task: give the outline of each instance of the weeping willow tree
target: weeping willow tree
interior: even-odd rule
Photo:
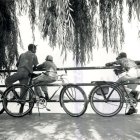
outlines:
[[[0,69],[10,68],[17,58],[18,56],[17,46],[20,41],[20,35],[18,27],[18,23],[17,14],[28,14],[32,30],[33,38],[32,36],[34,42],[35,38],[34,31],[36,26],[38,26],[43,39],[47,40],[48,38],[50,46],[54,48],[59,47],[62,54],[66,57],[68,52],[71,51],[73,52],[73,58],[76,62],[76,64],[83,64],[87,61],[92,60],[92,52],[95,50],[93,49],[98,47],[98,42],[101,41],[99,37],[100,35],[102,38],[102,46],[106,48],[107,52],[110,47],[114,52],[118,52],[118,49],[123,46],[124,39],[123,18],[123,11],[125,6],[129,7],[128,8],[128,19],[130,22],[133,15],[137,15],[138,20],[140,20],[140,0],[0,0],[0,55]]]
[[[16,8],[15,1],[13,0],[0,0],[0,69],[5,69],[3,68],[9,69],[15,61],[16,60],[18,56],[17,45],[17,40],[19,35],[18,34],[19,32],[17,23],[18,23],[16,15]]]

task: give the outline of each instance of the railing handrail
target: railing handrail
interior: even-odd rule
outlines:
[[[120,67],[118,66],[113,66],[109,67],[103,66],[96,66],[94,67],[67,67],[61,68],[57,68],[58,71],[67,70],[90,70],[103,69],[113,69],[117,67]],[[18,70],[14,69],[16,70],[0,70],[1,74],[3,72],[15,72]],[[44,69],[40,70],[34,70],[37,71],[44,71]]]
[[[104,69],[113,69],[117,67],[120,67],[118,66],[112,66],[108,67],[104,66],[97,66],[95,67],[67,67],[61,68],[57,68],[58,71],[67,70],[94,70],[101,69],[99,70]],[[0,73],[11,72],[15,72],[18,70],[0,70]],[[90,83],[85,83],[85,86],[90,85],[94,85]],[[42,69],[43,70],[34,70],[37,71],[46,71]],[[0,87],[5,87],[5,85],[0,85]],[[84,83],[83,84],[84,86]]]

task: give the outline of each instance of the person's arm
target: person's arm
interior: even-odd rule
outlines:
[[[19,65],[20,60],[21,56],[20,54],[18,61],[17,59],[16,67],[20,66]]]
[[[107,66],[113,66],[114,64],[118,64],[117,61],[113,61],[115,62],[111,62],[104,64]]]
[[[136,61],[134,62],[138,65],[140,65],[140,61]]]
[[[37,65],[36,68],[38,70],[43,70],[44,66],[44,63]]]
[[[38,69],[37,68],[38,63],[38,59],[36,55],[34,56],[33,69],[34,70]]]

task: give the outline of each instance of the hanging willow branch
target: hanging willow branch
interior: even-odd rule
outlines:
[[[126,0],[126,3],[129,9],[129,14],[128,12],[129,17],[129,21],[131,21],[132,17],[132,15],[133,11],[137,13],[136,14],[139,21],[140,19],[140,1],[138,0]]]
[[[49,36],[50,46],[52,47],[56,46],[56,36],[57,28],[56,24],[57,24],[56,22],[57,18],[56,3],[56,1],[54,0],[48,0],[50,1],[45,0],[41,0],[40,2],[39,15],[39,19],[41,31],[43,35],[44,40],[47,36]]]
[[[62,51],[62,54],[65,53],[65,57],[66,59],[67,52],[68,50],[72,50],[73,49],[74,39],[74,23],[72,18],[71,13],[73,11],[71,8],[71,4],[69,0],[58,0],[60,1],[52,0],[48,1],[42,0],[40,4],[39,18],[40,20],[40,27],[43,34],[43,38],[45,38],[48,36],[49,36],[50,46],[54,48],[55,45],[56,47],[56,41]]]
[[[1,0],[0,3],[0,36],[0,69],[9,69],[15,61],[17,59],[18,55],[17,49],[18,37],[18,32],[19,32],[17,24],[16,12],[16,8],[15,1],[13,0]]]
[[[98,47],[98,40],[100,40],[99,35],[102,36],[103,48],[104,46],[108,52],[109,47],[116,53],[120,47],[122,47],[124,40],[123,19],[124,1],[122,0],[0,0],[0,31],[1,29],[0,38],[1,38],[0,43],[0,68],[7,68],[11,67],[17,57],[17,48],[18,40],[20,35],[19,33],[17,16],[16,11],[22,15],[28,13],[31,26],[33,34],[33,42],[35,39],[34,31],[37,24],[44,39],[49,39],[50,46],[54,48],[58,45],[61,49],[61,53],[65,55],[65,60],[69,51],[73,51],[73,58],[77,64],[83,64],[88,61],[92,59],[92,52],[95,47]],[[129,9],[129,21],[133,15],[132,13],[134,11],[137,15],[138,19],[140,19],[140,0],[126,0],[127,5]]]
[[[102,26],[103,38],[103,46],[106,47],[107,52],[109,47],[111,47],[115,53],[116,52],[117,52],[119,48],[118,41],[121,47],[124,41],[124,37],[123,22],[122,16],[123,12],[123,0],[100,0],[100,18]]]
[[[72,16],[73,19],[75,24],[74,31],[74,46],[73,48],[74,56],[76,59],[76,63],[79,64],[77,63],[83,64],[81,63],[86,62],[86,56],[88,56],[88,59],[92,54],[92,49],[94,45],[93,30],[92,26],[93,21],[91,17],[92,17],[90,13],[89,5],[88,5],[87,1],[83,0],[79,0],[75,1],[76,0],[71,0],[70,2],[72,6],[73,12],[71,12]]]
[[[24,14],[28,13],[31,27],[32,31],[32,33],[33,43],[35,41],[35,37],[34,33],[35,29],[36,17],[36,12],[37,2],[39,1],[35,0],[14,0],[18,3],[16,3],[18,8],[18,13],[22,16]]]

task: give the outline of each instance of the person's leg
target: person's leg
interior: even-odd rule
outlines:
[[[128,94],[131,94],[129,95],[136,99],[138,98],[139,93],[137,89],[137,83],[139,82],[139,79],[132,79],[134,80],[130,80],[129,79],[130,83],[136,83],[136,84],[129,84],[128,87],[129,88],[133,90]]]
[[[44,94],[46,99],[48,100],[49,99],[48,90],[47,86],[41,86],[41,88]]]
[[[136,78],[130,75],[126,74],[126,75],[120,78],[117,82],[120,82],[133,80]],[[126,115],[130,115],[137,112],[137,111],[131,104],[130,107],[127,113],[124,114]],[[128,94],[131,94],[132,90],[131,87],[132,89],[132,85],[127,84],[130,86],[125,86],[125,88]],[[133,88],[136,88],[134,86],[133,84]]]
[[[20,72],[20,73],[22,76],[19,80],[20,84],[25,85],[27,85],[29,80],[28,74],[29,74],[27,70],[22,69]],[[27,94],[26,93],[26,89],[22,88],[24,89],[21,89],[20,94],[20,98],[22,98],[22,100],[26,100]],[[20,108],[19,113],[23,113],[25,103],[21,103],[21,107]],[[30,107],[30,104],[29,105]]]
[[[52,83],[56,81],[56,80],[55,76],[54,78],[49,76],[45,76],[44,83],[44,85],[46,85],[50,83]],[[41,86],[41,88],[44,94],[46,99],[48,100],[49,99],[48,90],[47,86]]]
[[[42,73],[41,75],[34,79],[33,80],[33,84],[37,84],[43,81],[44,80],[43,76],[44,76]],[[42,92],[40,86],[35,86],[34,88],[36,95],[41,96],[42,96]]]
[[[124,81],[134,82],[135,83],[135,81],[137,77],[137,71],[134,70],[136,69],[132,69],[132,71],[130,71],[124,76],[119,80]],[[137,85],[135,84],[128,84],[129,85],[125,86],[125,88],[127,92],[130,96],[130,98],[134,98],[134,97],[130,95],[132,94],[133,96],[133,91],[136,89]],[[130,107],[127,113],[124,114],[126,115],[130,115],[134,113],[137,113],[137,111],[131,103],[130,106]]]
[[[127,81],[130,79],[132,79],[127,75],[125,75],[123,76],[117,80],[118,83],[122,82]],[[133,90],[127,85],[125,85],[125,88],[128,94]],[[125,93],[124,89],[120,84],[120,89]]]
[[[5,83],[6,86],[9,87],[14,83],[23,77],[22,76],[18,71],[17,73],[15,73],[12,75],[6,78]]]

